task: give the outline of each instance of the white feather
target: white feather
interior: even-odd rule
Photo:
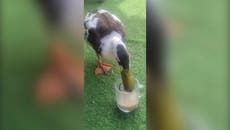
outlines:
[[[121,21],[116,15],[112,14],[111,14],[114,20],[121,23]]]
[[[102,13],[109,13],[109,12],[103,9],[99,9],[101,10],[96,11],[101,14]]]
[[[87,30],[88,29],[95,28],[97,27],[98,19],[99,18],[94,17],[97,15],[94,13],[92,14],[87,14],[84,21],[86,25]]]
[[[101,53],[103,57],[109,60],[119,60],[118,56],[117,55],[117,45],[119,44],[125,47],[123,48],[126,48],[126,45],[123,43],[122,38],[120,34],[114,31],[112,32],[101,39],[101,43],[102,43],[100,47],[101,47],[102,50]]]

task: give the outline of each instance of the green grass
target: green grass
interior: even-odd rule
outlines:
[[[113,70],[108,75],[104,75],[94,76],[94,70],[97,64],[97,58],[95,52],[89,44],[85,43],[85,83],[85,95],[84,99],[85,105],[84,109],[85,117],[84,117],[86,129],[93,130],[99,129],[103,130],[114,129],[124,130],[133,129],[141,130],[146,129],[146,107],[145,96],[141,100],[139,108],[135,111],[129,114],[125,114],[119,111],[116,106],[115,97],[114,85],[116,80],[120,77],[120,68],[116,62],[110,62],[113,66]],[[127,44],[129,52],[132,56],[131,61],[131,71],[134,77],[138,79],[142,84],[145,84],[146,72],[145,68],[146,64],[145,60],[146,44],[145,10],[145,1],[133,0],[125,0],[121,1],[117,0],[115,1],[106,1],[100,5],[94,1],[85,1],[85,13],[91,10],[100,8],[105,9],[113,13],[119,17],[124,24],[126,29],[127,35]]]

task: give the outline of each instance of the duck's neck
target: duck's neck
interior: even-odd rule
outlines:
[[[130,71],[126,69],[123,69],[121,72],[122,82],[124,87],[126,91],[132,91],[133,90],[135,86],[134,87],[135,83],[134,85],[134,80],[130,73]]]
[[[116,47],[116,53],[118,64],[124,69],[128,70],[129,68],[129,57],[128,52],[124,45],[122,44],[117,44]]]

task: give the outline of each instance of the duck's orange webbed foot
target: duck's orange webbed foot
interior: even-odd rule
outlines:
[[[100,60],[99,59],[98,64],[95,70],[95,75],[99,75],[99,74],[103,73],[107,74],[111,69],[113,67],[109,64],[104,63]]]

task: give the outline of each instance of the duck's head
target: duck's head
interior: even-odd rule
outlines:
[[[125,46],[123,45],[125,44],[118,44],[116,48],[118,49],[116,49],[117,51],[117,59],[118,63],[121,67],[122,68],[121,72],[121,76],[123,84],[124,87],[126,91],[132,91],[134,88],[134,81],[132,76],[131,75],[129,65],[129,55],[127,50]]]

